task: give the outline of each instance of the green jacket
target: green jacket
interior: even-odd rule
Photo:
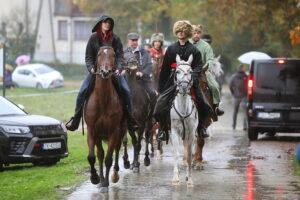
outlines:
[[[213,96],[213,102],[214,104],[218,104],[220,101],[220,96],[219,85],[216,81],[214,76],[211,72],[212,63],[214,59],[214,55],[213,51],[211,47],[208,43],[201,39],[194,45],[199,49],[199,50],[201,54],[203,65],[204,68],[207,64],[208,65],[208,69],[206,72],[206,76],[208,83],[212,90]]]

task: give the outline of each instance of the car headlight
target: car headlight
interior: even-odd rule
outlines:
[[[67,130],[66,127],[64,123],[61,123],[61,127],[66,134]]]
[[[30,128],[25,126],[15,126],[5,125],[1,125],[0,127],[7,133],[23,134],[29,133],[30,132]]]

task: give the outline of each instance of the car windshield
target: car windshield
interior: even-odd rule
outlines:
[[[22,115],[26,114],[26,113],[14,104],[2,97],[0,97],[0,115]]]
[[[52,68],[45,65],[41,66],[33,70],[39,75],[49,73],[54,71],[54,69],[52,69]]]

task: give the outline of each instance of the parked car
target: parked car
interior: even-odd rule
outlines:
[[[22,163],[32,163],[38,165],[42,164],[51,165],[56,164],[60,159],[68,156],[67,137],[67,132],[64,124],[57,120],[49,117],[37,115],[30,115],[13,103],[5,98],[0,96],[0,170],[3,169],[3,165]]]
[[[278,58],[262,60],[256,60],[252,61],[248,81],[248,103],[247,107],[248,125],[248,136],[250,140],[257,140],[259,132],[260,133],[268,132],[270,135],[274,135],[278,132],[300,132],[300,59],[286,58],[282,59]]]
[[[64,80],[64,79],[61,73],[48,66],[44,64],[26,64],[28,65],[23,65],[16,67],[16,68],[12,74],[12,79],[15,85],[19,87],[42,88],[55,88],[63,86]]]

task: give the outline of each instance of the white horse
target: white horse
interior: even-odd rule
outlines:
[[[192,174],[191,176],[192,168],[192,150],[194,145],[195,139],[196,130],[198,125],[198,114],[197,109],[194,103],[190,94],[190,89],[192,85],[192,80],[191,71],[192,73],[191,65],[193,58],[191,54],[187,62],[179,59],[181,58],[177,54],[176,59],[177,65],[175,78],[175,82],[177,86],[177,94],[175,98],[170,112],[171,126],[171,141],[173,148],[175,164],[174,162],[173,180],[172,181],[173,185],[177,185],[180,184],[179,173],[179,159],[180,154],[179,149],[182,149],[181,140],[187,143],[187,160],[188,166],[186,169],[186,179],[188,187],[193,187]]]

